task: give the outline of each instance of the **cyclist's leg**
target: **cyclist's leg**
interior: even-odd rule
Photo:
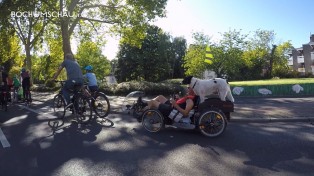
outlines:
[[[26,85],[25,80],[22,80],[22,85],[23,95],[23,99],[25,102],[26,98]]]
[[[71,89],[73,89],[74,85],[71,80],[67,80],[64,85],[62,89],[62,93],[65,99],[66,102],[66,106],[67,105],[71,103],[70,101],[70,97],[72,93]]]
[[[29,78],[26,84],[27,90],[27,98],[29,102],[32,102],[30,88],[30,81]]]

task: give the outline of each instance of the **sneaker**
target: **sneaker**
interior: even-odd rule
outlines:
[[[189,118],[182,118],[182,120],[181,118],[179,122],[189,124],[191,123],[191,119]]]

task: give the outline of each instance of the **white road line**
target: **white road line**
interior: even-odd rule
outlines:
[[[3,148],[10,147],[10,145],[2,130],[1,129],[0,127],[0,140],[2,144]]]

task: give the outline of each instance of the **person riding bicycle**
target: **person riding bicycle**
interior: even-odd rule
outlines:
[[[84,82],[82,70],[81,70],[80,66],[74,57],[73,54],[69,53],[65,55],[64,60],[59,67],[53,78],[54,81],[57,77],[58,77],[64,67],[66,70],[67,76],[67,80],[66,80],[63,88],[62,89],[62,93],[65,99],[67,105],[70,104],[70,95],[74,92],[72,91],[75,87],[76,86],[83,86]]]
[[[85,69],[87,73],[84,76],[88,82],[88,86],[90,91],[93,92],[97,91],[98,89],[97,79],[95,75],[92,71],[93,67],[90,65],[87,66],[83,69]]]
[[[29,94],[30,88],[30,75],[29,71],[28,71],[24,68],[22,68],[20,76],[21,76],[22,87],[23,91],[23,95],[24,101],[27,100],[31,101],[31,97],[27,97],[31,95]]]
[[[172,113],[173,109],[175,109],[185,117],[188,117],[191,110],[193,109],[194,105],[194,100],[196,95],[192,88],[188,87],[187,95],[181,98],[177,98],[169,100],[164,96],[162,95],[160,95],[151,100],[147,102],[147,106],[144,109],[144,110],[154,108],[158,109],[162,114],[165,117],[170,117],[168,116]]]

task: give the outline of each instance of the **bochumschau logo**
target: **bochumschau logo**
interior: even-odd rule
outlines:
[[[62,12],[54,11],[41,12],[33,11],[12,11],[11,13],[11,17],[15,17],[19,18],[24,17],[37,17],[35,18],[42,17],[53,18],[64,17],[68,17],[75,18],[80,16],[78,14],[74,14],[66,11]]]

